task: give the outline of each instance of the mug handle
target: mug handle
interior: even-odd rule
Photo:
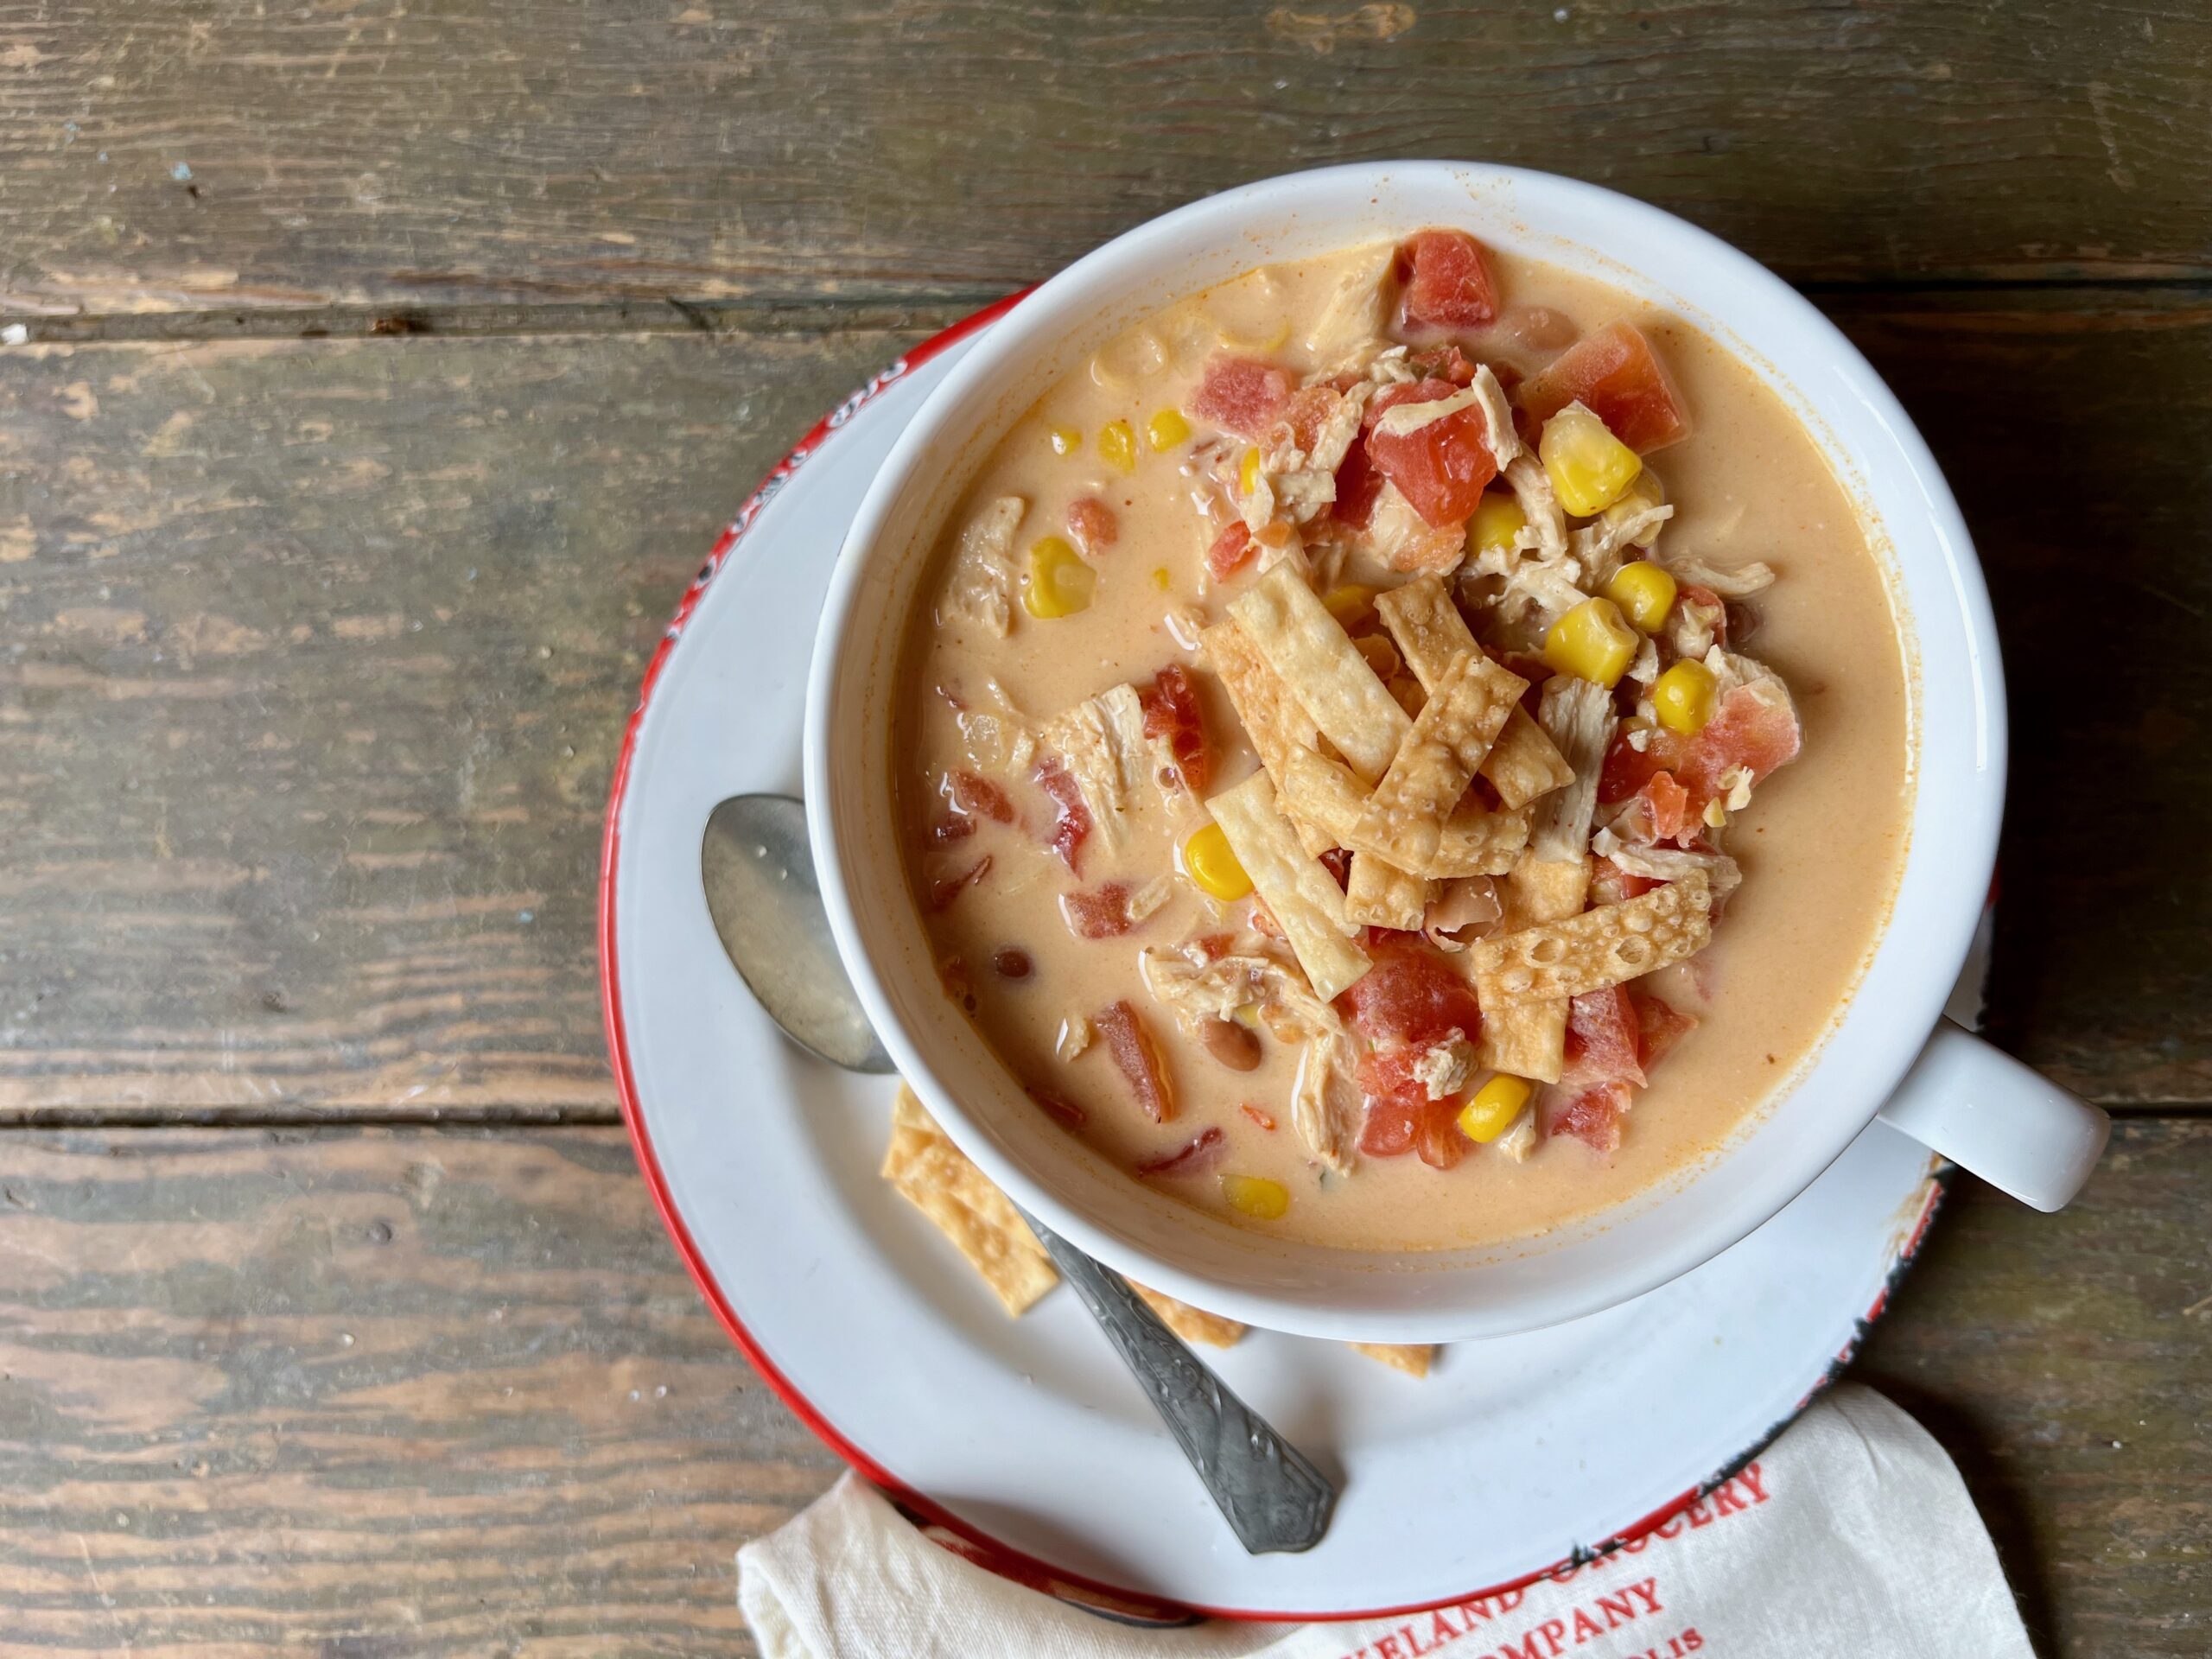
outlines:
[[[2100,1157],[2111,1129],[2107,1116],[1947,1019],[1939,1021],[1923,1050],[1878,1117],[2031,1207],[2047,1212],[2060,1210],[2076,1195]]]

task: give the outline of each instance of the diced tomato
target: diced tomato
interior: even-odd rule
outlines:
[[[1624,871],[1611,860],[1592,855],[1591,861],[1590,900],[1594,904],[1605,905],[1623,903],[1664,884],[1655,879]]]
[[[1139,1161],[1134,1168],[1140,1176],[1183,1176],[1203,1173],[1218,1162],[1226,1147],[1226,1138],[1219,1127],[1209,1126],[1181,1147],[1171,1153],[1153,1156]]]
[[[1275,1118],[1260,1107],[1249,1103],[1243,1103],[1240,1109],[1243,1115],[1262,1129],[1271,1133],[1275,1131],[1278,1126]]]
[[[1224,355],[1211,359],[1188,406],[1190,413],[1250,440],[1261,440],[1291,398],[1294,379],[1285,370],[1255,359]]]
[[[1422,1081],[1413,1073],[1421,1049],[1406,1046],[1370,1051],[1362,1057],[1357,1071],[1366,1109],[1359,1141],[1360,1151],[1373,1156],[1388,1157],[1414,1151],[1434,1168],[1449,1169],[1463,1159],[1470,1144],[1457,1128],[1456,1118],[1461,1102],[1457,1096],[1432,1101]]]
[[[1494,320],[1498,311],[1498,288],[1483,245],[1464,232],[1433,228],[1418,232],[1402,250],[1412,269],[1404,290],[1404,313],[1408,322],[1448,327],[1481,327]]]
[[[1688,741],[1663,727],[1647,728],[1645,746],[1639,750],[1630,741],[1630,732],[1624,728],[1618,733],[1605,756],[1598,793],[1602,804],[1618,804],[1637,796],[1655,775],[1681,766]]]
[[[1083,1127],[1087,1122],[1087,1113],[1079,1106],[1052,1092],[1033,1085],[1028,1085],[1025,1091],[1035,1103],[1065,1126],[1071,1128]]]
[[[1079,785],[1057,756],[1047,754],[1039,760],[1033,772],[1034,781],[1054,801],[1057,817],[1047,842],[1071,872],[1079,874],[1081,849],[1092,828],[1092,819],[1082,797]]]
[[[1518,392],[1519,407],[1538,426],[1570,403],[1580,402],[1597,415],[1619,441],[1641,454],[1659,449],[1688,435],[1682,402],[1648,340],[1632,324],[1618,320],[1586,335],[1522,385]]]
[[[1486,441],[1487,425],[1479,408],[1465,408],[1406,435],[1390,435],[1374,424],[1383,412],[1397,404],[1435,402],[1453,396],[1459,389],[1447,380],[1432,379],[1386,390],[1369,404],[1365,442],[1372,466],[1399,489],[1425,523],[1434,528],[1463,524],[1498,471]]]
[[[1639,1061],[1639,1023],[1636,1007],[1624,987],[1618,986],[1574,997],[1570,1001],[1561,1087],[1623,1082],[1642,1087],[1647,1080]]]
[[[1620,1119],[1633,1098],[1630,1085],[1624,1083],[1602,1084],[1575,1094],[1554,1093],[1549,1098],[1545,1113],[1547,1135],[1555,1136],[1563,1135],[1582,1140],[1598,1152],[1609,1154],[1618,1149],[1621,1138]]]
[[[1195,687],[1187,670],[1178,663],[1165,666],[1139,694],[1145,736],[1166,741],[1185,786],[1195,793],[1205,790],[1213,776],[1214,756],[1207,737]]]
[[[1427,1047],[1456,1032],[1472,1042],[1481,1031],[1480,1008],[1471,984],[1445,957],[1414,933],[1384,934],[1369,947],[1374,965],[1337,999],[1337,1003],[1373,1046]]]
[[[1457,344],[1449,344],[1409,353],[1406,363],[1417,378],[1423,379],[1440,379],[1463,389],[1473,383],[1476,372],[1476,365],[1467,358]]]
[[[1302,452],[1311,452],[1319,437],[1324,425],[1343,400],[1343,393],[1325,385],[1301,388],[1290,397],[1280,417],[1280,423],[1287,426],[1294,445]]]
[[[947,774],[940,788],[954,811],[973,817],[987,817],[1001,823],[1012,823],[1014,820],[1014,805],[1003,789],[995,782],[977,773],[963,769]]]
[[[1097,1013],[1092,1021],[1111,1060],[1148,1116],[1156,1122],[1170,1122],[1175,1115],[1175,1102],[1160,1052],[1142,1019],[1125,999]]]
[[[963,891],[981,882],[988,874],[993,863],[990,855],[985,855],[963,871],[955,874],[941,877],[931,882],[927,907],[933,912],[939,912],[948,908]]]
[[[1070,503],[1065,517],[1069,532],[1084,553],[1093,554],[1116,543],[1119,528],[1118,516],[1109,505],[1093,497],[1081,497]]]
[[[1747,769],[1755,783],[1798,755],[1802,733],[1794,714],[1780,698],[1754,684],[1740,686],[1727,693],[1707,724],[1691,740],[1678,775],[1690,792],[1694,810],[1701,812],[1704,804],[1721,793],[1721,779],[1738,766]]]
[[[1207,962],[1216,961],[1229,952],[1235,945],[1235,935],[1228,932],[1216,932],[1199,936],[1189,942]]]
[[[1251,531],[1241,519],[1226,525],[1208,549],[1206,558],[1209,572],[1216,582],[1225,581],[1251,557],[1255,550]]]
[[[1096,939],[1121,937],[1135,925],[1129,910],[1130,888],[1127,882],[1108,882],[1095,892],[1076,892],[1061,894],[1060,904],[1065,919],[1071,931],[1082,938]]]
[[[1654,838],[1660,841],[1676,841],[1687,834],[1694,834],[1700,824],[1690,814],[1690,791],[1671,773],[1662,770],[1649,778],[1639,794],[1646,807]]]
[[[1332,506],[1332,518],[1357,528],[1365,528],[1371,519],[1384,480],[1369,458],[1364,438],[1355,438],[1335,473],[1335,498]]]
[[[1629,994],[1637,1020],[1637,1049],[1640,1064],[1647,1073],[1700,1024],[1694,1017],[1681,1013],[1660,997],[1632,989]]]

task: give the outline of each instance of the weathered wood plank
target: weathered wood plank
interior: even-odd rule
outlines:
[[[1854,1373],[1914,1412],[1957,1461],[1995,1541],[2043,1655],[2192,1656],[2204,1652],[2212,1611],[2212,1254],[2208,1254],[2203,1196],[2212,1178],[2212,1123],[2200,1119],[2123,1122],[2104,1163],[2073,1208],[2040,1217],[1970,1179],[1958,1184],[1891,1317],[1878,1327]]]
[[[2212,86],[2212,17],[2147,0],[2039,0],[2026,5],[1717,7],[1695,0],[1579,0],[1572,6],[1136,4],[725,3],[594,5],[543,0],[413,9],[360,0],[310,7],[62,0],[0,10],[0,305],[34,311],[873,290],[911,283],[995,289],[1039,276],[1162,208],[1249,178],[1353,158],[1445,155],[1497,159],[1589,176],[1688,213],[1798,279],[2201,274],[2212,268],[2212,161],[2201,140]]]
[[[734,1605],[734,1549],[826,1488],[839,1465],[755,1376],[715,1324],[660,1231],[620,1131],[596,1129],[485,1138],[459,1132],[303,1136],[255,1131],[11,1135],[0,1155],[0,1649],[42,1655],[310,1650],[328,1655],[528,1652],[581,1656],[747,1652]]]
[[[592,934],[599,829],[616,745],[648,652],[716,531],[780,448],[898,347],[883,334],[810,338],[224,343],[95,348],[9,361],[0,378],[0,556],[8,646],[0,664],[0,912],[1,1102],[8,1110],[90,1105],[293,1115],[302,1110],[607,1112],[613,1098],[601,1056]]]
[[[784,443],[911,335],[865,331],[829,334],[100,345],[0,354],[0,1112],[67,1115],[608,1114],[592,980],[591,899],[604,785],[645,652],[716,528]],[[2212,566],[2191,552],[2212,505],[2212,310],[2188,296],[2117,298],[2092,311],[2031,296],[1966,295],[1840,302],[1838,312],[1923,420],[1975,523],[2003,618],[2016,697],[2016,783],[1993,1013],[1999,1038],[2080,1089],[2119,1103],[2212,1101],[2212,903],[2190,836],[2212,790],[2204,743],[2212,674],[2202,648]]]
[[[836,1466],[729,1349],[663,1240],[618,1130],[264,1131],[13,1132],[0,1147],[0,1575],[10,1651],[163,1654],[312,1645],[322,1652],[724,1653],[737,1649],[730,1553],[826,1487]],[[2141,1122],[2122,1127],[2113,1157],[2073,1211],[2043,1218],[1974,1187],[1958,1194],[1859,1371],[1920,1414],[1961,1463],[2052,1655],[2195,1656],[2212,1611],[2212,1437],[2200,1194],[2212,1174],[2212,1123]]]

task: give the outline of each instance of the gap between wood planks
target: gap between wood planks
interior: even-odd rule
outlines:
[[[800,334],[851,330],[909,330],[943,327],[1002,297],[1014,287],[923,284],[908,289],[820,293],[764,294],[741,300],[692,300],[673,295],[613,302],[334,306],[296,309],[212,309],[0,317],[10,345],[176,340],[543,337],[640,334]],[[2190,277],[2124,279],[2056,278],[1814,281],[1796,287],[1815,302],[2004,296],[2074,303],[2092,313],[2104,302],[2139,305],[2147,300],[2179,308],[2212,303],[2212,281]]]

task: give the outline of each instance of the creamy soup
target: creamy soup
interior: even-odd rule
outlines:
[[[1038,1105],[1138,1180],[1257,1231],[1349,1248],[1421,1250],[1523,1236],[1615,1203],[1696,1162],[1772,1095],[1831,1026],[1872,951],[1903,862],[1909,798],[1907,680],[1886,586],[1848,500],[1807,433],[1758,378],[1697,331],[1609,286],[1440,232],[1253,271],[1151,316],[1046,391],[988,457],[948,524],[906,647],[898,783],[914,890],[948,988]]]

